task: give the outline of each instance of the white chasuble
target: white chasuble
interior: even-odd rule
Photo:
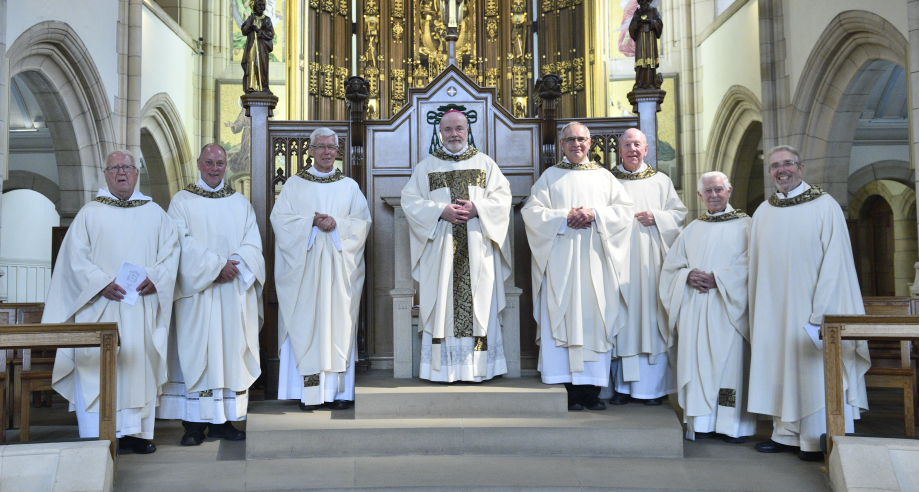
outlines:
[[[540,351],[539,368],[543,382],[550,384],[558,383],[591,384],[604,387],[608,384],[610,354],[615,327],[624,321],[624,311],[619,311],[623,300],[620,294],[620,277],[628,257],[628,241],[633,213],[631,200],[621,185],[609,171],[594,163],[573,164],[563,162],[546,170],[532,187],[530,196],[521,212],[532,254],[532,283],[534,295],[534,316],[540,326],[536,336]],[[586,230],[567,228],[567,215],[575,206],[594,210],[595,219]],[[598,362],[602,370],[591,370],[590,365]]]
[[[681,231],[688,211],[677,194],[669,177],[656,171],[643,163],[636,173],[628,173],[620,167],[612,171],[632,199],[634,212],[650,211],[653,215],[655,223],[649,226],[643,225],[633,217],[629,249],[629,260],[626,265],[625,279],[622,286],[627,308],[626,324],[618,332],[614,340],[613,356],[620,358],[618,379],[627,383],[635,382],[648,387],[648,391],[621,391],[621,386],[617,383],[617,391],[629,393],[636,397],[651,398],[650,393],[660,396],[667,393],[670,388],[660,388],[660,381],[648,381],[649,377],[641,378],[639,366],[649,369],[648,365],[658,365],[658,359],[667,359],[667,316],[659,298],[658,281],[664,258]],[[653,371],[654,379],[670,379],[670,371],[666,366]]]
[[[260,373],[258,335],[262,322],[261,292],[265,277],[265,264],[254,210],[247,198],[225,185],[217,191],[207,191],[197,185],[190,185],[173,197],[168,212],[177,225],[181,248],[181,255],[175,292],[175,342],[184,390],[200,402],[199,417],[210,421],[212,403],[216,398],[233,407],[232,412],[239,419],[246,415],[245,407],[235,408]],[[238,270],[252,272],[251,284],[243,274],[230,282],[218,283],[214,281],[230,259],[241,262]],[[179,380],[178,375],[170,372],[170,382]]]
[[[357,183],[337,170],[329,176],[319,177],[305,169],[287,180],[273,208],[270,218],[275,235],[275,275],[279,305],[279,346],[289,339],[291,352],[303,381],[303,396],[308,404],[321,404],[320,371],[342,379],[354,362],[351,357],[365,274],[364,250],[371,223],[371,218],[367,202]],[[312,225],[316,213],[327,214],[335,220],[336,227],[327,233]]]
[[[864,314],[864,308],[856,273],[847,226],[841,208],[831,195],[818,188],[802,183],[806,191],[787,200],[775,195],[757,209],[753,218],[750,247],[749,298],[751,355],[749,411],[778,417],[782,422],[796,422],[825,408],[823,357],[803,327],[809,323],[820,326],[826,314]],[[859,409],[867,409],[864,374],[871,365],[865,341],[842,341],[841,352],[844,369],[843,382],[846,404],[853,406],[853,418],[859,418]]]
[[[172,310],[173,294],[179,258],[179,245],[175,224],[159,206],[148,200],[117,200],[101,194],[80,209],[69,228],[60,249],[50,284],[42,319],[42,323],[75,323],[118,322],[120,342],[116,361],[117,369],[116,402],[119,415],[116,421],[116,432],[122,429],[121,410],[134,410],[152,419],[153,406],[166,377],[167,341]],[[78,377],[84,411],[98,413],[100,384],[98,347],[57,350],[52,380],[54,389],[74,405],[78,401],[75,394]],[[144,268],[147,276],[156,288],[156,292],[139,297],[134,305],[106,299],[100,293],[116,276],[125,261]]]
[[[688,225],[667,253],[660,276],[660,297],[668,316],[668,347],[676,346],[676,383],[679,406],[684,409],[684,422],[688,423],[688,433],[693,438],[693,432],[716,432],[733,437],[755,434],[755,416],[746,411],[746,375],[744,370],[749,364],[749,333],[747,299],[748,258],[747,254],[752,218],[728,206],[724,213],[713,215],[707,213]],[[693,269],[714,275],[717,287],[703,294],[686,283],[689,275]]]
[[[499,315],[505,308],[504,281],[511,275],[508,230],[511,202],[510,186],[495,162],[490,157],[470,147],[466,152],[454,157],[440,149],[417,164],[409,181],[402,190],[401,203],[410,227],[412,275],[419,284],[420,322],[422,334],[421,378],[437,381],[479,381],[507,373]],[[464,224],[452,224],[439,218],[445,207],[461,199],[474,202],[478,215]]]

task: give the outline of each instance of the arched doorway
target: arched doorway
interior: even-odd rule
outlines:
[[[863,281],[862,290],[864,295],[873,296],[896,296],[894,276],[894,254],[895,250],[892,207],[881,197],[876,195],[869,198],[863,206],[858,221],[859,236],[858,241],[859,259],[858,263],[863,271],[859,276]]]

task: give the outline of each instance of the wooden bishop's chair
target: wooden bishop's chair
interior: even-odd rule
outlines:
[[[903,394],[905,434],[909,436],[915,436],[916,415],[915,411],[919,397],[916,386],[917,382],[917,371],[916,358],[913,345],[910,341],[869,341],[869,347],[872,365],[865,376],[866,386],[871,387],[892,388],[901,389]],[[866,315],[919,315],[919,299],[912,299],[908,297],[867,297],[863,299]]]

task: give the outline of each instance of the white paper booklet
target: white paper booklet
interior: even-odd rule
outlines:
[[[127,292],[121,302],[126,303],[133,306],[139,296],[137,289],[138,285],[144,281],[147,277],[144,268],[124,261],[115,279],[115,283],[124,289]]]

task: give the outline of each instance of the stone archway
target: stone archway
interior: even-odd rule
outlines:
[[[818,184],[832,194],[844,208],[847,203],[848,167],[855,127],[869,91],[874,81],[868,74],[873,71],[872,63],[879,60],[894,63],[902,67],[906,67],[908,43],[897,28],[878,15],[865,11],[847,11],[840,14],[829,23],[809,56],[796,91],[791,110],[788,142],[800,149],[806,168],[805,178],[809,183]],[[770,182],[766,186],[773,190]]]
[[[719,106],[710,132],[706,163],[707,169],[720,171],[728,175],[734,189],[732,197],[733,206],[742,208],[749,213],[762,201],[764,172],[759,148],[762,140],[762,106],[756,95],[746,87],[735,85],[728,90]]]
[[[916,194],[911,187],[896,181],[883,179],[870,182],[857,192],[848,210],[848,219],[857,221],[859,233],[855,243],[856,263],[859,267],[860,282],[864,294],[871,281],[867,264],[868,258],[870,234],[867,228],[865,220],[876,200],[882,199],[889,205],[892,215],[893,243],[893,272],[895,296],[910,296],[909,284],[913,282],[915,272],[914,265],[919,257],[917,245]]]
[[[148,100],[141,112],[141,150],[143,154],[152,197],[157,203],[166,208],[171,197],[189,183],[195,181],[194,160],[187,137],[178,112],[171,98],[166,93],[158,93]]]
[[[10,64],[9,73],[11,77],[19,75],[35,96],[52,136],[59,175],[60,199],[55,205],[63,223],[68,223],[91,197],[103,180],[102,171],[106,154],[115,148],[115,134],[110,106],[100,77],[89,52],[77,34],[66,23],[47,21],[35,25],[25,31],[11,44],[7,54]]]

